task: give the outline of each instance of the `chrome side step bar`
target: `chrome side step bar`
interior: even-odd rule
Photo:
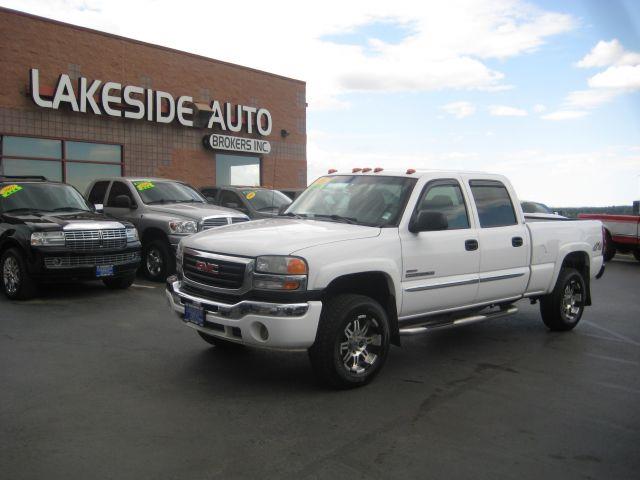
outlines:
[[[401,336],[409,336],[423,334],[428,332],[461,326],[488,320],[495,319],[515,314],[518,312],[518,308],[514,306],[510,306],[499,311],[459,318],[450,322],[426,324],[418,326],[414,326],[398,329]]]

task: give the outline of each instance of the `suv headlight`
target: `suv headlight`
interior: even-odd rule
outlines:
[[[263,290],[282,290],[289,291],[302,290],[306,289],[308,269],[307,262],[303,259],[298,257],[278,256],[260,256],[256,260],[255,272],[253,278],[253,288]]]
[[[187,221],[173,220],[168,222],[169,229],[172,234],[192,234],[197,232],[197,222],[188,220]]]
[[[134,227],[127,227],[126,230],[127,243],[131,243],[139,241],[138,233],[136,228]]]
[[[53,232],[35,232],[31,234],[31,246],[65,246],[65,239],[64,232],[60,231],[55,231]]]

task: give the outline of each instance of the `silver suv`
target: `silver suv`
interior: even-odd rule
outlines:
[[[245,222],[250,219],[245,215],[232,209],[210,205],[196,189],[183,182],[159,178],[127,177],[97,178],[88,187],[85,198],[98,209],[117,219],[129,221],[136,226],[142,243],[142,271],[147,278],[154,281],[164,281],[166,277],[175,271],[175,250],[181,239],[197,232],[234,223]]]

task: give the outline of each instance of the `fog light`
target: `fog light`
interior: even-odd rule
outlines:
[[[261,341],[266,342],[269,337],[269,333],[267,327],[263,323],[259,322],[254,322],[251,326],[252,333],[255,338]]]

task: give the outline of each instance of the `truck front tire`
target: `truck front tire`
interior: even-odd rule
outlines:
[[[612,260],[616,253],[616,247],[609,232],[606,231],[605,243],[603,251],[603,257],[605,262]]]
[[[343,389],[363,386],[373,379],[383,366],[388,355],[390,336],[388,315],[379,303],[365,295],[343,294],[331,298],[323,307],[315,342],[309,350],[310,360],[315,373],[321,382],[330,387]]]
[[[540,305],[540,311],[544,323],[551,331],[567,331],[573,329],[578,323],[584,311],[586,296],[587,296],[585,280],[582,275],[578,270],[571,268],[563,268],[560,273],[553,291],[548,295],[541,298]]]
[[[3,254],[0,261],[0,280],[5,294],[9,299],[16,300],[26,300],[34,297],[37,292],[37,286],[35,282],[29,274],[25,260],[21,252],[16,248],[9,248]]]
[[[159,239],[154,239],[143,245],[142,260],[142,270],[145,277],[151,281],[162,282],[171,274],[175,272],[175,256],[171,250],[171,246],[165,240]]]

